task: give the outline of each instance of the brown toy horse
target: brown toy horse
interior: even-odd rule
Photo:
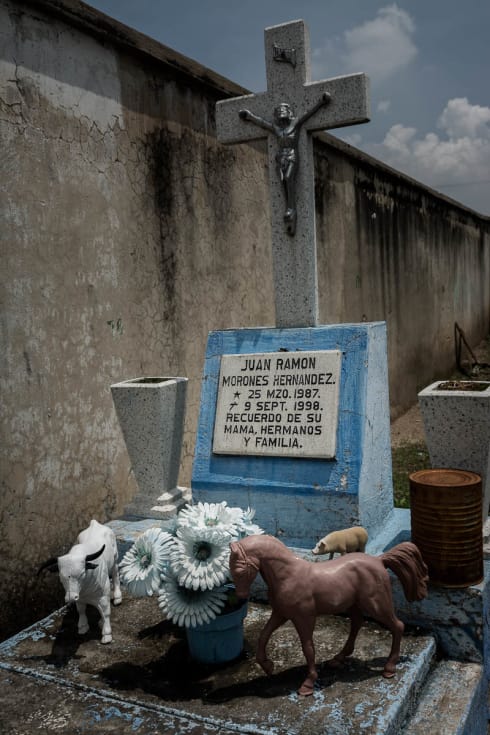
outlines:
[[[313,641],[313,632],[317,615],[347,613],[351,620],[350,633],[344,646],[330,663],[338,667],[353,652],[355,641],[365,614],[383,625],[393,634],[391,650],[382,674],[388,678],[394,676],[399,656],[404,624],[395,616],[388,567],[399,577],[408,601],[420,600],[427,595],[427,568],[417,547],[408,541],[377,557],[361,553],[352,553],[330,561],[315,563],[298,558],[278,539],[265,535],[253,535],[231,545],[230,568],[238,597],[248,597],[251,583],[259,571],[267,585],[272,614],[260,634],[257,651],[257,661],[269,676],[273,670],[273,662],[266,656],[266,647],[272,633],[288,620],[292,621],[298,633],[307,663],[308,673],[298,692],[301,696],[311,695],[318,676],[315,665],[315,653]]]

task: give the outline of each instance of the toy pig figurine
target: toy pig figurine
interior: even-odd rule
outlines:
[[[313,554],[320,555],[329,553],[329,559],[332,559],[335,553],[343,555],[350,552],[364,552],[368,538],[367,531],[362,527],[353,527],[351,528],[332,532],[319,541],[312,551]]]

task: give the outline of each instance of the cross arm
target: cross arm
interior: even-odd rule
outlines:
[[[304,123],[306,129],[312,131],[329,129],[368,122],[370,118],[369,89],[369,79],[365,74],[359,73],[306,84],[302,88],[298,101],[298,108],[307,111],[316,107],[315,113],[308,117]],[[329,104],[321,104],[323,94],[329,94]]]
[[[216,124],[218,140],[224,143],[239,143],[267,137],[267,132],[272,130],[273,109],[266,93],[253,94],[220,101],[216,105]],[[239,115],[244,109],[251,113],[249,117]]]
[[[274,128],[273,124],[263,118],[258,116],[252,112],[247,109],[241,109],[239,112],[239,117],[243,120],[250,122],[260,127],[269,132],[273,132]]]
[[[331,95],[327,92],[323,92],[319,100],[313,105],[311,109],[307,111],[300,117],[298,121],[298,125],[302,125],[311,117],[323,106],[329,104],[331,100]]]
[[[252,94],[221,101],[216,104],[216,123],[218,139],[224,143],[239,143],[264,138],[271,131],[275,106],[281,102],[286,102],[291,105],[294,113],[300,116],[300,123],[306,130],[315,131],[342,127],[369,121],[369,79],[365,74],[359,73],[301,85],[300,89],[292,90],[282,96],[275,98],[269,93]],[[239,114],[244,109],[251,113],[248,120]]]

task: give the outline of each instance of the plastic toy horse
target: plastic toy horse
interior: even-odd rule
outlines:
[[[347,613],[351,621],[350,633],[344,646],[329,664],[339,667],[353,651],[356,638],[366,614],[383,625],[392,633],[392,646],[382,675],[389,678],[395,675],[404,625],[395,615],[388,567],[398,576],[408,601],[420,600],[427,595],[427,568],[417,547],[410,542],[402,543],[378,557],[356,552],[328,561],[317,563],[298,558],[278,539],[265,535],[253,535],[231,545],[230,568],[238,597],[248,597],[251,583],[259,571],[267,585],[272,614],[260,634],[257,651],[257,661],[269,676],[273,670],[273,662],[266,656],[266,647],[272,633],[289,619],[293,622],[299,636],[308,667],[307,675],[298,692],[302,696],[312,695],[317,676],[313,632],[317,615]]]

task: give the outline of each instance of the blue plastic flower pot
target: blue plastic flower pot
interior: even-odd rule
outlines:
[[[239,656],[243,649],[243,621],[247,613],[247,603],[234,611],[217,617],[213,620],[193,628],[186,628],[187,640],[191,657],[202,663],[223,663],[234,659]]]

